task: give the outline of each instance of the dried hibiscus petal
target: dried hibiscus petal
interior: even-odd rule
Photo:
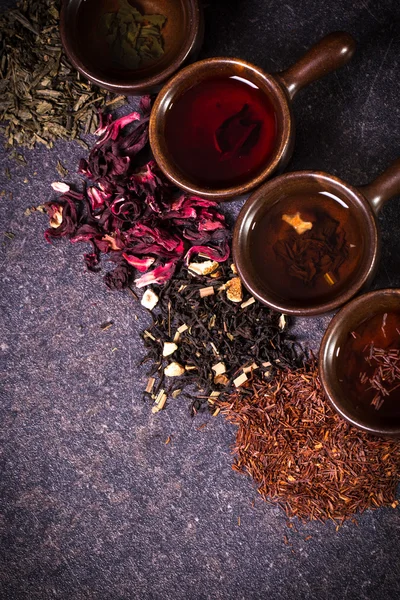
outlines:
[[[134,131],[127,135],[123,140],[119,141],[113,141],[111,148],[112,152],[117,155],[124,152],[132,156],[136,155],[146,144],[148,140],[148,130],[147,123],[142,123],[136,127]]]
[[[100,260],[99,253],[97,252],[94,252],[90,253],[85,253],[84,258],[85,262],[88,269],[89,270],[93,272],[97,272],[100,270],[99,263],[100,265]]]
[[[95,146],[102,144],[108,139],[110,138],[114,140],[118,137],[120,130],[130,123],[141,119],[140,113],[135,111],[114,121],[111,119],[107,119],[105,123],[103,121],[100,126],[96,131],[95,134],[102,137],[95,143]]]
[[[192,195],[188,196],[184,194],[177,199],[172,203],[171,210],[178,210],[182,207],[188,207],[186,206],[195,207],[216,207],[219,205],[214,201],[208,200]]]
[[[99,236],[101,233],[98,228],[86,223],[78,228],[74,236],[70,238],[71,243],[81,242],[85,242],[90,241],[97,236]]]
[[[112,290],[121,290],[125,288],[129,285],[131,278],[132,272],[129,266],[125,263],[121,263],[112,271],[108,273],[104,276],[104,281],[107,286]]]
[[[92,210],[95,211],[103,207],[106,201],[111,198],[111,195],[96,187],[92,186],[87,189],[87,194],[89,198]]]
[[[132,266],[140,272],[146,272],[149,268],[156,260],[154,257],[145,257],[141,258],[132,254],[124,252],[122,255],[125,260]]]
[[[203,221],[199,223],[199,231],[213,231],[217,229],[223,229],[224,227],[223,223],[220,222],[215,220],[209,219],[207,220],[203,220]]]
[[[62,215],[61,221],[57,227],[51,226],[46,230],[45,235],[46,240],[50,242],[51,238],[70,237],[74,235],[78,225],[78,213],[75,202],[76,199],[83,200],[83,195],[70,191],[61,196],[57,202],[52,202],[45,204],[46,210],[50,217],[50,225],[53,220],[53,225],[60,219],[54,215]]]
[[[158,227],[150,227],[142,223],[137,223],[130,231],[131,235],[138,238],[141,238],[147,241],[154,242],[169,251],[175,250],[181,245],[181,240],[177,236],[172,234],[169,232]]]
[[[135,222],[142,212],[142,208],[138,199],[127,199],[124,197],[120,198],[116,198],[110,206],[110,210],[121,219],[125,221],[131,222]]]
[[[224,216],[219,212],[217,202],[182,193],[174,197],[174,189],[153,160],[138,168],[136,156],[148,141],[148,124],[151,105],[150,97],[143,97],[141,103],[142,116],[135,112],[114,121],[109,115],[101,118],[98,133],[100,137],[91,151],[87,160],[81,159],[78,170],[92,183],[80,194],[61,186],[57,189],[66,190],[57,201],[46,205],[53,225],[46,232],[46,239],[67,237],[73,242],[89,242],[92,246],[92,251],[84,255],[88,270],[99,271],[101,255],[108,255],[111,261],[116,262],[116,267],[103,278],[110,289],[122,289],[128,285],[135,271],[144,274],[136,279],[136,284],[141,287],[154,283],[159,284],[165,283],[173,274],[179,262],[199,253],[221,262],[229,255],[228,236]]]
[[[176,261],[172,261],[160,266],[156,267],[155,269],[149,272],[137,279],[135,281],[136,286],[140,288],[148,285],[157,284],[162,284],[169,280],[172,276],[175,271],[176,267]]]
[[[229,258],[230,253],[230,249],[227,243],[221,248],[217,249],[206,246],[194,246],[189,249],[185,256],[185,262],[188,266],[194,254],[201,254],[201,256],[206,257],[212,260],[219,262],[223,262]]]

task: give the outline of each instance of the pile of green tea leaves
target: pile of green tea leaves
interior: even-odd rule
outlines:
[[[119,10],[104,14],[105,36],[111,48],[114,59],[124,67],[134,69],[145,66],[160,58],[164,54],[163,41],[161,31],[166,21],[166,16],[157,14],[143,15],[126,0],[119,0]]]
[[[86,81],[82,80],[79,74],[69,63],[63,51],[59,34],[59,2],[52,0],[21,0],[16,8],[5,11],[0,17],[0,125],[5,136],[6,146],[25,146],[31,148],[37,143],[42,143],[50,149],[56,139],[77,139],[81,144],[86,145],[79,138],[80,133],[92,133],[97,129],[98,109],[112,105],[115,107],[125,102],[125,97],[117,96],[101,90]]]

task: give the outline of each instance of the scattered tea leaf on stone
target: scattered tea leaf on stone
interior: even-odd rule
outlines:
[[[57,164],[56,169],[60,176],[60,177],[64,177],[63,178],[67,176],[69,172],[67,168],[66,168],[62,165],[61,161],[58,161]]]

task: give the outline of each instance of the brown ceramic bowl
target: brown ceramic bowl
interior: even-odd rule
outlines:
[[[372,281],[378,265],[379,257],[379,235],[376,217],[383,204],[392,197],[400,194],[400,158],[374,181],[370,184],[357,189],[345,183],[336,177],[321,172],[303,171],[284,174],[266,183],[250,196],[242,208],[235,225],[233,237],[233,250],[234,260],[243,283],[258,300],[274,309],[287,314],[309,316],[331,312],[343,305]],[[264,224],[260,234],[259,224],[268,222],[267,214],[274,208],[279,216],[279,203],[286,197],[306,196],[323,193],[321,203],[325,195],[337,197],[348,213],[348,218],[352,218],[353,230],[359,240],[357,251],[359,254],[347,276],[338,277],[338,282],[330,287],[326,285],[327,291],[312,300],[307,297],[296,296],[296,280],[292,277],[290,294],[283,295],[281,283],[284,267],[281,262],[280,271],[272,281],[264,266],[257,259],[259,255],[257,238],[262,240],[262,250],[274,252],[273,246],[278,240],[273,231],[266,237],[264,233]]]
[[[400,312],[400,289],[384,289],[371,292],[360,296],[350,302],[339,311],[332,320],[322,340],[319,357],[319,373],[325,394],[332,404],[336,411],[350,423],[365,431],[375,434],[389,436],[400,436],[400,405],[396,411],[384,405],[378,410],[370,405],[370,401],[362,394],[351,394],[343,377],[341,352],[349,337],[363,322],[367,321],[377,314],[393,311]]]
[[[329,34],[314,46],[296,63],[284,72],[272,75],[266,73],[258,67],[237,58],[212,58],[197,62],[183,69],[170,80],[159,93],[151,113],[149,134],[151,147],[156,161],[166,176],[181,188],[189,192],[222,201],[246,193],[258,186],[276,171],[284,168],[291,157],[294,143],[294,123],[291,105],[291,100],[300,89],[330,72],[346,64],[354,54],[355,42],[348,33],[338,32]],[[168,112],[174,103],[187,91],[200,82],[214,78],[232,78],[243,78],[264,92],[272,106],[276,116],[277,132],[274,150],[267,161],[256,174],[251,176],[248,181],[226,187],[203,184],[184,172],[174,160],[168,147],[165,132]]]
[[[63,0],[60,21],[60,32],[63,45],[67,55],[74,67],[88,79],[99,86],[118,94],[137,95],[157,92],[164,83],[168,79],[183,65],[195,59],[203,42],[204,24],[202,8],[198,0],[136,0],[130,3],[143,14],[161,14],[168,18],[162,32],[164,43],[164,55],[151,65],[134,70],[120,67],[112,63],[110,50],[106,41],[99,36],[100,19],[105,7],[106,12],[114,11],[117,4],[116,0]],[[102,6],[102,11],[95,9]]]

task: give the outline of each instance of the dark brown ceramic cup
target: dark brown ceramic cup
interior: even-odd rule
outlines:
[[[400,312],[400,289],[384,289],[374,291],[360,296],[350,302],[339,311],[332,320],[322,340],[319,356],[319,373],[325,394],[339,414],[343,416],[347,421],[365,431],[379,435],[392,436],[400,436],[400,411],[394,413],[383,410],[375,410],[362,396],[356,400],[346,391],[340,367],[340,354],[341,350],[348,340],[351,332],[356,330],[363,323],[377,314],[393,311]]]
[[[110,53],[106,42],[96,44],[99,25],[99,16],[87,0],[63,0],[60,18],[60,35],[66,53],[73,66],[89,80],[101,87],[118,94],[131,95],[139,95],[158,92],[161,87],[179,68],[195,59],[202,45],[204,34],[204,21],[202,7],[198,0],[138,0],[133,4],[144,14],[163,14],[166,18],[166,23],[162,30],[164,53],[160,59],[149,65],[134,70],[117,67],[110,62]],[[106,5],[112,10],[115,6],[114,0],[106,0]],[[87,1],[87,8],[82,4]]]
[[[346,64],[354,54],[355,42],[349,34],[337,31],[326,36],[315,45],[297,62],[286,71],[273,75],[268,74],[256,66],[236,58],[212,58],[197,62],[183,69],[162,88],[153,107],[150,120],[150,143],[156,161],[166,176],[182,189],[192,193],[222,201],[248,192],[258,186],[275,172],[284,168],[290,159],[293,150],[295,133],[291,102],[296,93],[303,87]],[[241,77],[256,85],[268,97],[276,114],[277,126],[277,135],[275,148],[267,162],[257,174],[242,184],[224,188],[203,186],[191,179],[174,161],[168,149],[165,134],[165,126],[169,110],[173,103],[189,89],[200,82],[215,77],[234,77]]]
[[[286,314],[309,316],[331,312],[343,305],[371,282],[378,266],[380,242],[376,217],[379,211],[386,201],[400,193],[400,159],[397,159],[387,170],[371,183],[358,189],[333,176],[322,172],[302,171],[281,175],[266,183],[250,196],[242,208],[235,225],[233,237],[233,250],[234,260],[243,283],[258,300],[274,309]],[[333,288],[324,301],[296,300],[284,297],[267,281],[264,272],[254,259],[253,232],[257,224],[280,199],[290,196],[321,193],[331,195],[345,203],[354,218],[362,244],[361,255],[345,286],[341,288]],[[265,245],[270,242],[266,238]]]

